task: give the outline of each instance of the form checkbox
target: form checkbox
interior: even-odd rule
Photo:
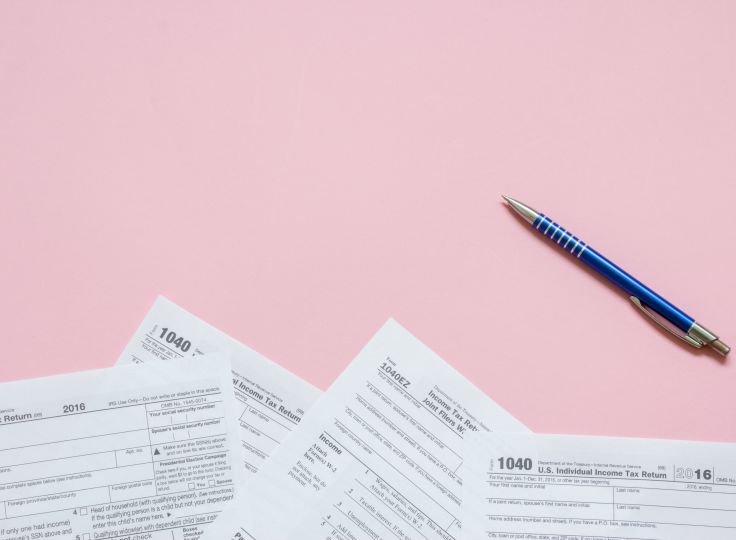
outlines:
[[[188,489],[190,490],[194,490],[195,488],[195,487],[194,483],[189,483],[188,485]]]
[[[214,479],[210,479],[208,483],[210,487],[211,487],[215,486],[215,481]]]
[[[90,534],[88,533],[83,533],[82,538],[82,540],[90,540]]]
[[[87,507],[81,507],[79,513],[81,515],[87,515],[88,511]]]

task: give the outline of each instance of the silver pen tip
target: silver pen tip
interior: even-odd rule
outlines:
[[[509,206],[525,219],[528,223],[532,224],[538,217],[538,213],[534,210],[526,205],[512,198],[502,195],[503,199],[509,204]]]

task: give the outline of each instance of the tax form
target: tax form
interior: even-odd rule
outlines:
[[[731,444],[592,437],[495,433],[471,436],[466,442],[465,466],[466,478],[463,495],[464,538],[474,540],[483,538],[545,540],[579,539],[583,540],[733,540],[736,536],[736,445]]]
[[[204,538],[211,540],[250,539],[266,540],[305,539],[363,540],[388,539],[417,540],[452,540],[460,537],[461,453],[462,440],[469,432],[496,429],[524,431],[525,427],[394,321],[388,321],[311,410],[300,427],[253,479],[248,491],[223,513]]]
[[[0,384],[0,540],[62,539],[67,540],[123,539],[130,540],[196,540],[234,495],[245,474],[239,463],[238,432],[233,410],[229,363],[220,357],[108,369],[11,383]]]
[[[237,404],[236,417],[239,423],[243,462],[249,475],[256,473],[268,457],[301,421],[305,412],[317,398],[321,392],[311,385],[160,295],[119,358],[118,364],[138,363],[198,356],[206,353],[215,352],[226,354],[232,363],[232,384]]]

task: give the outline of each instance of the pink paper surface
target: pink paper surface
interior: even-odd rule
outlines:
[[[546,213],[736,346],[734,269],[736,181],[736,3],[727,1],[649,2],[481,2],[1,2],[0,7],[0,319],[2,381],[112,365],[159,292],[324,389],[388,317],[393,316],[535,431],[736,441],[736,356],[724,363],[670,339],[638,313],[625,296],[524,227],[502,204],[500,194],[513,196]]]

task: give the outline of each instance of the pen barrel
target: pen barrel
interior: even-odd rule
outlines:
[[[665,318],[681,330],[687,333],[693,325],[695,320],[649,288],[589,246],[584,242],[543,214],[539,214],[536,220],[532,223],[532,227],[575,257],[583,262],[624,290],[630,295],[637,297],[641,302]]]

